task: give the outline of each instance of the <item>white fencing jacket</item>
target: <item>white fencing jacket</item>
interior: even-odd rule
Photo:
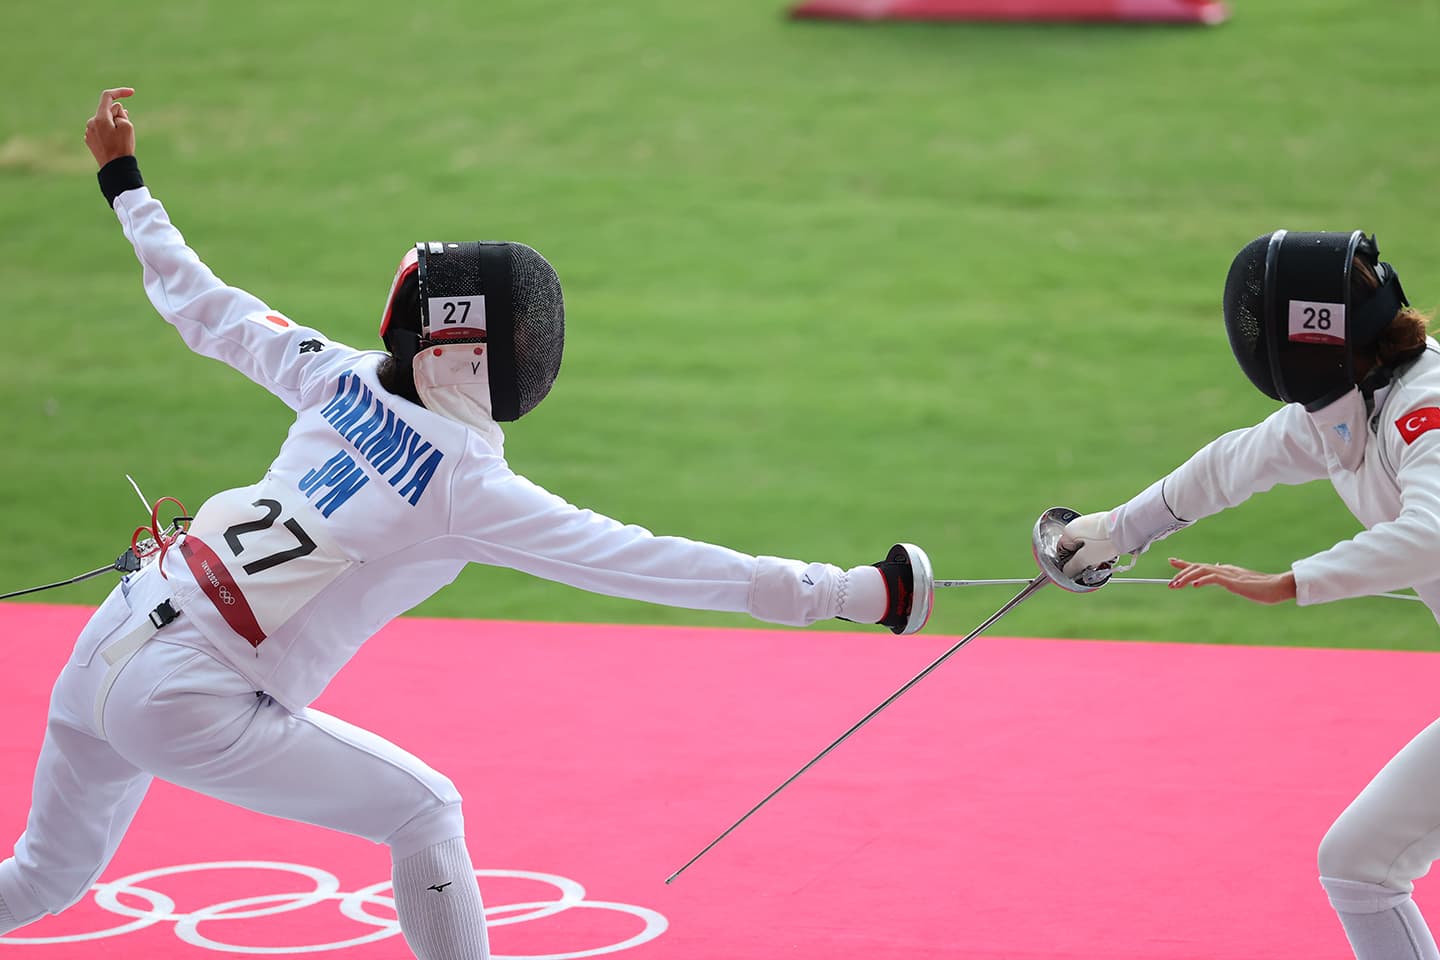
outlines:
[[[1440,620],[1440,348],[1432,338],[1426,352],[1376,395],[1374,415],[1351,426],[1325,411],[1309,415],[1300,404],[1287,404],[1257,425],[1227,433],[1204,447],[1179,468],[1118,509],[1114,515],[1116,547],[1127,553],[1186,525],[1281,484],[1296,484],[1328,477],[1344,503],[1365,529],[1353,537],[1292,564],[1299,604],[1307,605],[1413,587]]]
[[[746,555],[720,546],[654,534],[571,505],[511,471],[498,448],[478,432],[388,392],[377,381],[376,370],[385,353],[345,347],[273,310],[250,293],[222,284],[187,245],[159,202],[143,187],[119,194],[113,208],[143,267],[144,288],[155,307],[195,352],[223,361],[271,392],[295,411],[296,420],[264,477],[251,486],[222,492],[203,503],[185,539],[165,559],[168,593],[196,596],[182,610],[230,666],[291,710],[309,704],[370,635],[450,582],[469,561],[507,567],[601,594],[690,608],[747,613],[762,620],[799,626],[843,614],[851,574],[831,565]],[[884,589],[878,571],[870,569],[863,589]],[[161,587],[153,582],[131,596],[153,598]],[[135,576],[155,579],[154,564]]]

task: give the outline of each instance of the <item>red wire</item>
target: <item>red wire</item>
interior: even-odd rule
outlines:
[[[175,504],[179,509],[181,518],[188,517],[185,507],[178,499],[171,497],[161,497],[151,508],[151,525],[137,527],[132,537],[131,548],[137,558],[142,558],[158,552],[158,560],[161,576],[168,579],[163,569],[163,562],[167,551],[185,531],[178,523],[179,518],[171,523],[176,527],[176,533],[168,534],[160,527],[158,515],[159,507],[167,501]],[[141,535],[146,535],[154,543],[145,547],[140,546]]]

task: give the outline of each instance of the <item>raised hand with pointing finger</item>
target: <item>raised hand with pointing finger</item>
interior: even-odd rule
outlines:
[[[126,109],[119,99],[133,96],[134,88],[121,87],[108,89],[102,92],[96,112],[86,123],[84,139],[98,166],[103,167],[111,161],[121,157],[133,156],[135,149],[135,132]]]

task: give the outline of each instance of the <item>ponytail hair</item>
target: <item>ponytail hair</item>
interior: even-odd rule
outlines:
[[[1429,322],[1433,317],[1409,306],[1402,306],[1389,324],[1372,344],[1355,346],[1353,350],[1357,380],[1377,368],[1396,369],[1419,357],[1426,348]],[[1373,265],[1360,255],[1354,261],[1351,280],[1352,294],[1358,299],[1367,296],[1379,287],[1380,282]]]
[[[424,406],[418,395],[412,369],[398,361],[393,354],[384,357],[376,371],[381,386],[390,392],[420,406]]]

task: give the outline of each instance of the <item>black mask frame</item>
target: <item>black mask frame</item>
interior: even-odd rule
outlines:
[[[416,242],[413,253],[403,260],[381,328],[382,338],[398,362],[408,368],[421,350],[449,343],[485,343],[492,415],[496,421],[514,421],[521,415],[516,371],[511,259],[508,243],[487,241],[447,242]],[[418,329],[410,328],[405,319],[417,318]]]
[[[1299,403],[1312,412],[1328,405],[1357,386],[1354,347],[1372,345],[1407,301],[1394,268],[1380,261],[1376,241],[1360,232],[1293,232],[1281,229],[1270,235],[1265,252],[1263,316],[1264,349],[1268,359],[1268,382],[1263,383],[1247,370],[1256,386],[1270,396],[1288,403]],[[1352,273],[1357,255],[1375,266],[1380,285],[1373,293],[1356,300]]]

